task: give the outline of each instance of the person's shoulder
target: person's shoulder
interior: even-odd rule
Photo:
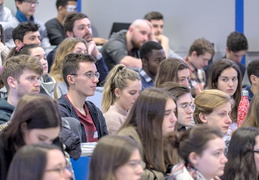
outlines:
[[[52,24],[56,24],[58,22],[56,18],[53,18],[49,20],[45,23],[45,26],[52,25]]]

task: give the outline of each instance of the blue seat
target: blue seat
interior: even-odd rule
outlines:
[[[72,166],[74,171],[75,177],[76,180],[87,180],[88,178],[89,173],[90,159],[92,158],[88,157],[81,157],[77,160],[71,159]]]

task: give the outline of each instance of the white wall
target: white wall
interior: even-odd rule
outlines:
[[[142,18],[147,12],[155,10],[160,12],[164,15],[165,23],[164,33],[170,38],[170,47],[182,56],[186,56],[188,52],[189,47],[195,39],[203,37],[214,43],[216,52],[215,59],[222,57],[225,53],[226,39],[229,33],[235,30],[235,0],[168,0],[82,0],[82,12],[88,15],[92,22],[95,35],[101,37],[108,38],[111,28],[112,22],[131,22],[138,18]],[[255,20],[259,19],[257,11],[259,4],[259,0],[250,0],[244,2],[244,31],[249,43],[249,50],[246,58],[248,62],[256,57],[259,57],[259,34],[258,36],[259,23]],[[35,17],[43,22],[55,17],[57,13],[55,5],[56,0],[39,0],[39,5],[36,10]],[[14,0],[5,0],[5,5],[11,9],[13,13],[17,10],[14,5]]]

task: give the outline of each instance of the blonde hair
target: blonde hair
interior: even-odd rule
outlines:
[[[140,80],[139,74],[133,70],[127,68],[123,65],[122,64],[118,64],[112,69],[106,78],[106,81],[104,87],[102,102],[102,110],[104,113],[107,112],[110,106],[113,105],[116,100],[115,91],[116,88],[122,90],[127,87],[128,87],[129,83],[128,81],[131,81]]]
[[[200,120],[199,115],[201,113],[205,114],[209,114],[215,109],[229,102],[230,102],[233,108],[234,101],[231,97],[231,96],[224,92],[219,90],[213,89],[209,90],[205,90],[198,94],[195,99],[194,102],[196,106],[193,116],[196,124],[202,124],[204,123]]]
[[[73,51],[77,43],[81,42],[85,44],[87,48],[87,42],[84,40],[80,38],[66,38],[66,39],[62,41],[62,42],[58,47],[54,57],[53,65],[52,65],[50,73],[49,73],[56,81],[57,82],[61,81],[64,82],[63,78],[62,77],[62,63],[64,59],[65,56]]]

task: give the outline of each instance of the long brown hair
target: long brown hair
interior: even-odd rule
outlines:
[[[237,122],[237,118],[238,106],[241,99],[242,83],[242,76],[239,68],[237,64],[234,62],[228,59],[223,59],[216,61],[212,66],[210,72],[208,82],[208,89],[218,89],[217,84],[218,86],[218,79],[221,74],[225,69],[232,68],[236,70],[237,74],[238,81],[238,85],[236,91],[233,96],[233,98],[235,102],[235,104],[232,110],[231,116],[233,122]]]
[[[57,102],[49,97],[45,95],[39,94],[27,94],[22,97],[18,103],[12,118],[9,125],[3,131],[1,135],[4,145],[5,149],[9,151],[13,156],[17,150],[25,144],[22,128],[22,123],[26,123],[28,129],[43,129],[57,127],[61,127],[61,117],[59,111]]]
[[[163,137],[162,126],[166,104],[168,99],[173,99],[175,103],[174,97],[170,93],[163,89],[159,88],[147,88],[139,95],[132,108],[126,120],[121,129],[131,126],[135,128],[141,140],[144,150],[144,161],[148,167],[146,168],[151,168],[164,173],[166,169],[165,164],[164,156]]]

